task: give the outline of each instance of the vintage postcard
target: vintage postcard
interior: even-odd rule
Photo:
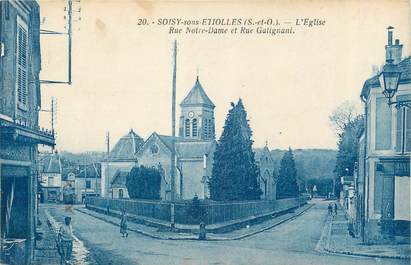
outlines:
[[[410,264],[411,51],[411,2],[404,0],[359,1],[315,0],[210,1],[70,0],[0,0],[0,264],[153,265],[217,265],[392,264]]]

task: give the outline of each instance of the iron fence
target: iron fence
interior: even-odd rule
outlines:
[[[204,214],[202,221],[208,224],[213,224],[254,217],[272,213],[276,213],[288,210],[299,206],[306,203],[308,199],[305,195],[298,198],[291,198],[287,199],[238,202],[227,202],[201,201],[200,206],[203,210]],[[87,197],[87,205],[105,210],[122,212],[125,211],[129,214],[167,221],[171,221],[171,202],[167,201],[136,200],[126,199],[115,199],[96,197]],[[190,212],[192,205],[191,201],[180,201],[174,203],[174,219],[176,223],[183,224],[198,224],[198,219],[190,217]]]

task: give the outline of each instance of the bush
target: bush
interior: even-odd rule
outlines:
[[[130,198],[135,199],[152,199],[156,200],[160,199],[161,179],[161,174],[158,169],[141,166],[139,167],[133,167],[127,177],[126,181],[126,185]]]
[[[196,194],[192,200],[191,205],[188,209],[187,216],[189,216],[195,223],[199,223],[203,221],[204,221],[205,215],[206,215],[206,211],[204,207],[201,206],[201,203]]]

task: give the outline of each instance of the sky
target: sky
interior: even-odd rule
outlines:
[[[263,147],[267,141],[269,148],[336,148],[337,139],[329,123],[328,117],[336,107],[347,101],[354,101],[361,113],[360,91],[365,80],[371,76],[373,65],[381,66],[385,59],[384,45],[387,41],[386,26],[394,26],[394,38],[399,38],[404,45],[403,56],[410,56],[410,10],[408,1],[228,1],[224,2],[204,1],[110,1],[82,0],[73,4],[74,9],[82,12],[74,12],[72,68],[72,85],[42,85],[42,109],[49,109],[52,96],[57,100],[56,125],[58,150],[77,152],[106,150],[105,139],[109,131],[111,146],[132,129],[146,140],[154,132],[171,135],[171,107],[173,52],[173,41],[177,40],[178,46],[177,63],[177,103],[180,103],[195,83],[197,72],[204,89],[215,105],[216,133],[219,138],[230,104],[242,97],[253,132],[254,147]],[[152,25],[139,27],[138,18],[153,21],[162,18],[202,19],[207,18],[251,18],[256,19],[271,18],[295,23],[296,19],[317,18],[327,21],[323,27],[294,27],[295,34],[271,36],[254,34],[244,35],[235,34],[217,35],[169,34],[167,27]],[[67,77],[67,41],[64,35],[41,35],[42,65],[41,79],[65,81]],[[42,29],[64,31],[66,1],[40,1]],[[45,127],[50,127],[50,115],[43,111],[40,123]],[[177,121],[181,110],[177,107]]]

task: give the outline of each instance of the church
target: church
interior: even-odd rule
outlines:
[[[180,104],[181,112],[179,122],[179,136],[175,138],[176,162],[176,176],[175,180],[176,198],[181,199],[192,199],[196,194],[201,200],[209,197],[208,183],[211,175],[214,150],[216,146],[214,110],[215,106],[205,92],[197,76],[194,86]],[[171,156],[172,136],[160,135],[154,131],[145,141],[132,130],[119,140],[102,163],[101,196],[115,198],[129,198],[125,182],[126,176],[133,166],[157,167],[162,175],[160,196],[162,200],[171,200]]]

